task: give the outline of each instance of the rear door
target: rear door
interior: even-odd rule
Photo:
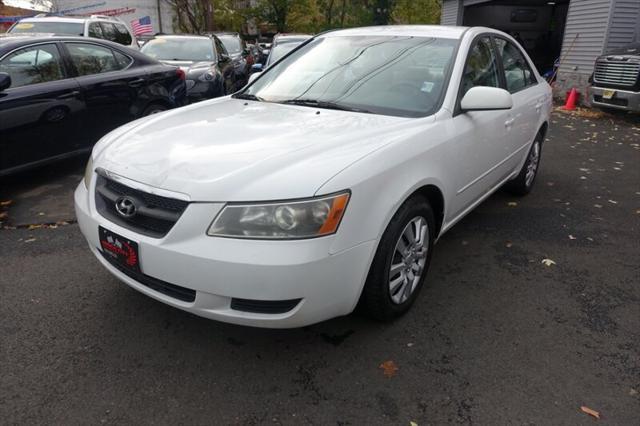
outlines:
[[[542,109],[546,97],[540,86],[530,65],[521,51],[515,44],[499,36],[494,36],[494,40],[498,53],[505,82],[505,89],[511,93],[513,102],[510,119],[513,120],[512,130],[508,141],[511,145],[512,156],[508,161],[512,168],[518,167],[532,142],[538,130],[537,126],[541,121]]]
[[[459,90],[457,105],[452,122],[452,132],[458,136],[452,142],[452,164],[456,164],[458,168],[455,174],[455,186],[456,194],[452,207],[453,217],[461,214],[508,176],[510,172],[506,163],[511,151],[511,146],[508,141],[512,129],[508,110],[471,111],[463,112],[459,110],[460,101],[469,89],[476,86],[502,87],[499,61],[489,35],[482,35],[475,39],[467,57]]]
[[[0,58],[0,72],[8,73],[12,79],[12,85],[0,94],[0,173],[29,164],[66,155],[81,148],[78,136],[81,131],[80,120],[86,109],[86,105],[82,98],[79,85],[66,66],[59,43],[50,42],[33,45],[18,49]]]
[[[93,144],[105,134],[117,127],[138,117],[137,102],[140,90],[147,84],[147,76],[143,69],[134,67],[134,59],[121,52],[100,44],[89,42],[74,42],[64,42],[77,75],[77,81],[80,85],[87,108],[87,114],[83,121],[84,127],[83,135],[87,142]]]

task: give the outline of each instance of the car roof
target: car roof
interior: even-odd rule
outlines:
[[[164,39],[177,38],[183,38],[204,39],[211,39],[211,36],[207,35],[182,34],[166,34],[164,35],[158,35],[154,37],[160,39],[160,38]]]
[[[372,36],[376,35],[401,36],[407,36],[430,37],[445,38],[460,39],[469,27],[433,25],[391,25],[387,26],[377,26],[354,28],[329,31],[320,35],[322,37],[345,36]]]
[[[92,42],[105,45],[114,48],[127,51],[131,55],[132,49],[128,49],[127,46],[106,40],[87,37],[75,36],[61,36],[42,34],[30,34],[26,33],[22,34],[16,34],[14,35],[9,33],[7,34],[0,34],[0,55],[4,52],[23,46],[45,42],[76,41],[85,43]]]
[[[39,16],[23,18],[18,22],[30,22],[47,21],[52,22],[75,23],[82,23],[86,21],[96,20],[113,22],[122,23],[119,19],[111,17],[105,16],[95,16]]]

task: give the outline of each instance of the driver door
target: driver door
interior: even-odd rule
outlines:
[[[477,38],[469,51],[460,85],[456,111],[451,122],[451,133],[458,135],[452,143],[454,156],[452,163],[457,165],[457,170],[454,176],[456,194],[452,206],[452,213],[454,218],[467,210],[505,179],[512,171],[507,163],[511,149],[510,139],[513,121],[509,110],[496,110],[463,112],[459,110],[460,101],[469,89],[476,86],[503,87],[502,76],[499,71],[499,62],[489,34]]]

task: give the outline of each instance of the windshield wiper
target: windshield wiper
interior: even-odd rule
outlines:
[[[262,101],[263,99],[255,95],[251,94],[243,93],[238,93],[240,94],[236,94],[232,95],[233,98],[240,99],[251,100],[258,101]]]
[[[355,112],[367,113],[371,113],[371,111],[364,109],[349,106],[328,101],[321,101],[313,99],[289,99],[279,103],[314,107],[325,109],[330,109],[346,111]]]

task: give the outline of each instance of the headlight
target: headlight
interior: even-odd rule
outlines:
[[[215,76],[211,71],[208,71],[200,75],[198,79],[201,81],[210,81],[214,80]]]
[[[213,236],[254,239],[298,239],[318,237],[331,234],[336,232],[343,216],[350,196],[349,192],[303,200],[270,203],[258,203],[249,205],[231,204],[225,206],[215,219],[206,234]]]
[[[85,169],[84,177],[83,181],[86,188],[89,189],[91,182],[91,181],[93,174],[93,167],[92,160],[91,156],[90,156]]]

